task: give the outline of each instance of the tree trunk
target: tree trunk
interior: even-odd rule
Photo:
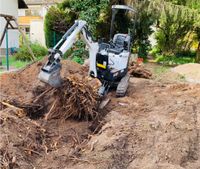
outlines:
[[[196,63],[200,63],[200,41],[199,41],[196,55],[196,60],[195,58]]]

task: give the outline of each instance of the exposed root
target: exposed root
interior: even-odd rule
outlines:
[[[1,104],[16,110],[17,114],[21,116],[25,111],[27,115],[32,118],[36,118],[40,117],[44,115],[46,120],[54,118],[66,119],[71,117],[78,120],[83,119],[87,120],[92,119],[96,119],[98,116],[97,107],[98,109],[98,98],[95,89],[88,85],[85,79],[81,80],[74,76],[64,79],[63,83],[61,87],[57,89],[52,88],[48,88],[36,97],[31,100],[21,103],[15,100],[9,101],[2,101]]]
[[[57,118],[66,119],[70,117],[72,117],[78,119],[87,119],[85,120],[93,119],[97,118],[98,114],[96,110],[97,110],[97,104],[98,104],[97,100],[97,96],[95,92],[92,87],[89,86],[82,81],[80,81],[76,78],[75,77],[71,77],[64,80],[62,87],[58,89],[55,93],[55,95],[57,99],[56,103],[53,103],[54,107],[53,110],[49,111],[48,118]]]
[[[132,62],[130,65],[129,70],[130,76],[131,74],[134,78],[135,77],[150,79],[152,77],[152,73],[148,70],[146,69],[142,66],[136,63]]]
[[[12,105],[9,103],[2,101],[0,103],[5,106],[11,108],[13,111],[14,109],[15,114],[19,117],[24,117],[26,113],[25,114],[24,110],[13,105]]]
[[[69,154],[69,158],[73,156],[74,158],[81,159],[80,155],[84,150],[85,145],[88,140],[88,133],[92,132],[88,128],[91,122],[90,119],[95,121],[99,119],[97,110],[98,108],[98,98],[96,92],[99,81],[95,81],[85,77],[86,74],[78,64],[71,63],[63,64],[63,68],[61,73],[62,77],[67,77],[63,82],[62,87],[56,89],[42,83],[37,78],[41,66],[37,63],[29,66],[25,69],[16,73],[12,73],[0,76],[3,82],[2,89],[0,93],[0,131],[1,135],[0,140],[0,168],[34,168],[36,164],[41,162],[36,160],[39,159],[54,152],[67,151],[66,156],[72,150]],[[59,120],[64,120],[70,118],[69,120],[63,123]],[[74,120],[82,120],[78,122]]]

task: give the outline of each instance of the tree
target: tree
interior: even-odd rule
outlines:
[[[96,27],[100,24],[101,24],[102,20],[106,19],[106,14],[108,10],[107,9],[109,5],[109,0],[83,0],[85,1],[79,0],[65,0],[61,3],[60,3],[56,6],[51,7],[48,12],[45,18],[45,31],[46,43],[48,47],[52,47],[53,45],[53,32],[55,32],[59,35],[57,39],[57,40],[60,39],[61,35],[67,31],[73,24],[76,19],[81,19],[86,20],[89,26],[89,29],[95,37],[98,35]],[[101,27],[102,31],[103,27]]]
[[[60,8],[53,6],[48,10],[48,12],[45,17],[45,24],[44,22],[45,28],[45,35],[46,43],[47,47],[53,47],[57,41],[59,41],[62,36],[65,32],[71,25],[76,18],[77,18],[77,14],[74,12],[70,10],[63,10]],[[56,34],[56,38],[55,36]]]
[[[139,0],[141,1],[135,0],[131,0],[133,1],[125,1],[125,3],[137,9],[136,19],[135,26],[133,23],[132,25],[130,28],[130,29],[133,33],[133,37],[132,38],[134,42],[134,46],[139,49],[138,50],[139,57],[143,57],[145,60],[147,57],[148,51],[150,47],[150,44],[149,37],[153,32],[152,28],[150,27],[155,23],[155,19],[154,15],[151,14],[153,13],[148,12],[148,8],[150,3],[148,0]]]
[[[188,34],[188,32],[193,30],[194,26],[199,14],[197,11],[186,6],[173,4],[173,0],[172,2],[161,0],[162,1],[154,0],[150,2],[150,12],[154,12],[154,14],[156,10],[157,16],[157,21],[158,35],[157,33],[158,46],[162,49],[163,53],[172,53],[172,54],[180,50],[182,50],[183,41],[184,37]],[[176,3],[185,2],[185,3],[188,1],[176,1]]]

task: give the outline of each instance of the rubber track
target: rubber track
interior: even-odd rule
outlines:
[[[117,97],[124,97],[128,88],[130,76],[127,72],[126,76],[123,77],[119,83],[117,87],[116,94]]]

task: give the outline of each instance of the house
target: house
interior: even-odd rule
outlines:
[[[11,15],[15,17],[16,18],[18,18],[18,9],[27,8],[27,6],[24,0],[0,0],[0,14]],[[14,30],[10,29],[9,31],[8,29],[8,44],[9,48],[19,48],[19,34],[18,30]],[[6,22],[4,18],[0,17],[0,37],[3,34],[4,28],[6,24]],[[5,54],[6,42],[6,38],[4,37],[3,41],[0,47],[0,54],[3,55]]]
[[[26,4],[28,5],[28,9],[19,9],[19,22],[20,28],[24,30],[24,31],[27,35],[30,38],[31,42],[39,42],[40,44],[45,45],[44,26],[44,19],[47,12],[50,6],[54,5],[58,2],[63,1],[61,0],[25,0]]]

